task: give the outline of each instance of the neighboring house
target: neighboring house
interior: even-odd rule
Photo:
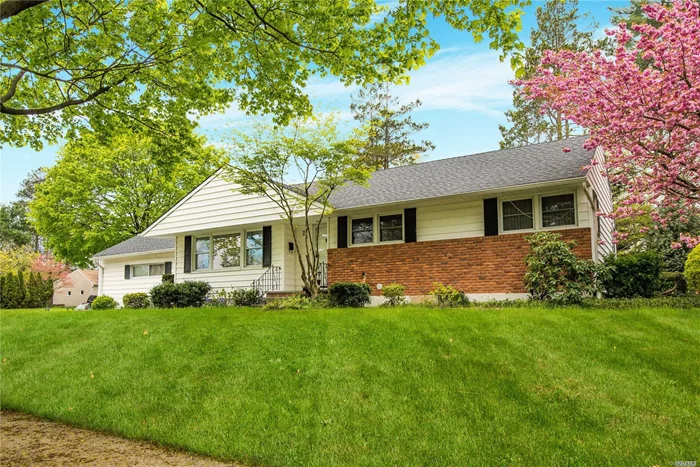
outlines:
[[[603,150],[589,151],[582,149],[585,136],[560,141],[434,161],[375,172],[366,186],[349,185],[339,190],[330,200],[335,210],[321,226],[320,256],[324,264],[321,282],[366,281],[378,296],[382,285],[395,282],[405,285],[407,296],[424,297],[438,282],[455,286],[474,299],[526,297],[523,280],[528,246],[524,237],[539,231],[558,231],[566,240],[577,240],[576,254],[598,261],[615,250],[612,241],[613,221],[594,213],[612,211],[611,193],[601,163],[586,171],[592,159],[603,162]],[[136,287],[133,267],[144,264],[160,264],[164,271],[171,260],[175,281],[204,280],[216,289],[266,284],[265,291],[286,292],[301,291],[302,285],[289,222],[281,217],[279,209],[264,197],[241,194],[232,183],[223,179],[218,171],[191,192],[140,235],[96,255],[104,271],[101,292],[119,299],[127,291],[145,290],[158,280],[141,280]],[[143,246],[132,250],[130,241]]]
[[[154,286],[162,282],[162,275],[171,273],[175,254],[175,241],[171,238],[159,238],[135,236],[95,255],[93,259],[97,262],[100,279],[99,295],[108,295],[121,303],[125,294],[137,292],[147,292]]]
[[[98,287],[99,279],[97,270],[90,270],[83,269],[76,270],[67,275],[64,279],[60,279],[54,282],[53,304],[56,306],[61,305],[61,306],[74,307],[83,303],[87,302],[89,295],[98,295]]]

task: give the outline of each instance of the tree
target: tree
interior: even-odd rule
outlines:
[[[278,124],[312,112],[308,96],[302,90],[312,75],[339,77],[344,84],[363,84],[382,80],[397,81],[408,71],[420,66],[440,48],[427,29],[426,16],[442,17],[451,27],[471,33],[476,42],[488,35],[490,47],[511,55],[511,64],[518,65],[520,16],[528,0],[477,1],[402,0],[395,6],[378,5],[377,0],[346,2],[219,0],[144,1],[140,0],[52,0],[46,1],[0,0],[0,43],[4,44],[0,68],[0,142],[37,147],[87,124],[93,129],[106,126],[102,120],[117,112],[167,135],[187,126],[188,117],[220,110],[234,102],[246,112],[275,114]]]
[[[543,7],[538,7],[536,11],[537,27],[532,29],[530,36],[532,44],[525,51],[522,79],[528,79],[536,74],[541,63],[543,53],[548,50],[568,50],[577,51],[590,50],[593,45],[593,31],[580,31],[578,23],[588,15],[580,15],[578,9],[578,0],[548,0]],[[510,126],[498,125],[503,139],[499,145],[503,149],[563,139],[572,135],[576,131],[574,127],[561,111],[547,108],[542,114],[540,100],[531,100],[522,95],[520,89],[516,88],[513,93],[513,108],[505,113]],[[596,25],[591,25],[589,29],[593,29]]]
[[[670,8],[654,2],[642,7],[650,22],[632,26],[638,40],[629,46],[632,34],[623,22],[614,33],[617,41],[615,55],[610,57],[601,52],[554,51],[545,53],[540,73],[532,78],[517,83],[528,98],[542,100],[545,109],[561,112],[574,122],[590,131],[590,137],[584,145],[590,149],[601,145],[607,152],[606,166],[611,175],[610,180],[628,187],[628,194],[619,204],[612,216],[621,219],[645,214],[644,205],[653,205],[652,220],[663,228],[669,221],[660,215],[662,208],[674,209],[681,219],[700,213],[700,153],[697,149],[700,131],[700,47],[700,5],[692,0],[675,0]],[[682,239],[690,248],[698,243],[698,238],[685,234]],[[651,65],[640,68],[637,60],[640,56]],[[560,73],[551,73],[550,66],[559,69]]]
[[[22,308],[24,299],[24,293],[21,289],[22,284],[19,278],[22,273],[16,274],[11,272],[3,274],[1,302],[3,309],[13,309]]]
[[[16,194],[17,200],[9,203],[0,205],[0,247],[14,247],[29,246],[35,251],[41,250],[41,240],[36,231],[27,218],[28,210],[28,203],[33,199],[36,188],[45,178],[45,168],[39,168],[31,171],[21,183],[20,188]]]
[[[35,231],[27,219],[27,207],[19,202],[13,202],[0,205],[0,247],[14,247],[29,246],[33,247],[39,243]]]
[[[293,121],[287,128],[258,124],[253,133],[248,135],[242,133],[233,141],[235,166],[227,172],[227,177],[238,186],[241,193],[267,197],[278,207],[290,226],[303,282],[312,297],[316,297],[319,291],[318,277],[319,267],[319,227],[332,210],[329,200],[330,196],[346,183],[364,183],[369,174],[358,161],[356,155],[360,145],[358,138],[341,136],[334,117],[323,119]],[[301,177],[301,183],[293,183],[290,175],[291,171]]]
[[[13,273],[18,273],[19,271],[28,270],[39,255],[39,253],[34,251],[28,246],[19,246],[3,245],[0,249],[0,274]]]
[[[435,147],[432,142],[423,140],[419,144],[413,140],[411,136],[429,127],[428,123],[416,123],[408,114],[421,105],[421,101],[417,100],[401,106],[397,97],[391,95],[389,83],[384,83],[369,85],[359,91],[357,96],[352,99],[351,110],[355,119],[365,126],[367,135],[365,143],[361,149],[360,153],[365,160],[365,164],[373,170],[387,169],[391,166],[401,166],[415,163],[421,155]]]
[[[141,232],[223,163],[222,152],[205,144],[205,138],[192,135],[184,140],[166,140],[153,138],[142,132],[126,130],[108,136],[86,131],[80,138],[69,143],[61,149],[56,165],[48,170],[46,180],[40,185],[34,200],[30,204],[30,218],[37,230],[45,240],[47,246],[58,259],[79,266],[88,265],[93,254]]]

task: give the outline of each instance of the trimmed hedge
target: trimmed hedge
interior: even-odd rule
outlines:
[[[612,255],[605,258],[605,265],[609,271],[601,277],[603,291],[606,298],[651,298],[659,291],[661,285],[660,276],[662,265],[662,258],[654,252],[647,251],[636,253]]]
[[[150,307],[150,300],[147,293],[142,292],[133,293],[124,295],[123,300],[123,304],[125,308],[140,309],[144,309]]]
[[[114,309],[117,307],[117,303],[112,297],[106,296],[97,296],[91,304],[91,308],[95,310]]]
[[[207,283],[202,281],[186,281],[181,283],[176,284],[169,282],[164,282],[154,287],[150,291],[150,295],[151,301],[156,308],[173,308],[200,307],[205,304],[207,296],[212,287]]]
[[[344,307],[363,307],[370,302],[370,298],[371,290],[369,285],[365,283],[349,282],[337,282],[339,283],[332,284],[329,289],[329,295],[333,306]]]

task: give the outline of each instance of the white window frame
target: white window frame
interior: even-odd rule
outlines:
[[[144,263],[134,264],[130,265],[131,269],[130,274],[130,279],[140,279],[150,277],[159,277],[163,274],[150,274],[151,266],[158,266],[162,265],[165,272],[165,262],[161,263]],[[134,272],[134,268],[138,266],[147,266],[149,270],[149,274],[145,276],[135,276]]]
[[[540,230],[546,231],[553,230],[561,230],[579,226],[578,202],[576,190],[573,191],[565,191],[541,194],[538,197],[538,205],[539,213],[538,218]],[[563,195],[573,195],[574,217],[574,224],[570,224],[557,226],[549,226],[545,227],[543,219],[544,212],[542,208],[542,198],[556,196],[560,196]]]
[[[349,247],[361,247],[377,245],[396,244],[405,243],[405,217],[403,209],[402,211],[392,211],[349,217],[348,224],[348,236],[347,243]],[[392,216],[394,215],[400,215],[402,220],[402,240],[380,241],[380,234],[379,217]],[[352,221],[358,219],[365,219],[368,218],[373,218],[373,241],[369,243],[354,244],[352,234]]]
[[[215,273],[229,271],[234,271],[246,269],[263,269],[264,265],[247,265],[247,234],[258,232],[262,235],[263,230],[262,226],[259,228],[253,228],[244,230],[205,234],[199,235],[192,235],[193,239],[191,249],[191,272],[195,274],[200,273]],[[240,235],[241,240],[240,257],[239,266],[214,268],[213,253],[213,241],[214,237],[225,236],[229,235]],[[204,269],[198,269],[196,262],[196,240],[209,237],[209,267]]]
[[[577,189],[563,190],[517,197],[512,198],[508,197],[498,198],[498,221],[499,235],[517,234],[526,233],[531,233],[539,231],[549,231],[564,230],[577,227],[579,226],[579,217],[578,194]],[[574,199],[574,210],[575,224],[561,225],[563,226],[544,227],[542,219],[543,212],[542,209],[542,198],[553,196],[566,195],[568,194],[573,195]],[[506,231],[503,230],[503,211],[502,204],[506,202],[523,200],[524,199],[532,199],[533,205],[533,229],[512,230]]]
[[[513,234],[533,232],[537,231],[538,225],[537,219],[538,217],[537,201],[536,196],[521,196],[523,197],[511,198],[498,198],[498,212],[499,230],[499,234]],[[532,200],[532,210],[533,208],[532,217],[532,228],[512,230],[505,231],[503,227],[504,223],[503,222],[503,203],[519,201],[528,199]]]

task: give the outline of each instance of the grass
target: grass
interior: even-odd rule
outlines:
[[[700,310],[469,309],[444,310],[408,308],[394,309],[328,310],[265,312],[249,309],[65,311],[1,311],[1,406],[67,423],[142,439],[249,464],[278,465],[664,465],[681,460],[700,460]]]

